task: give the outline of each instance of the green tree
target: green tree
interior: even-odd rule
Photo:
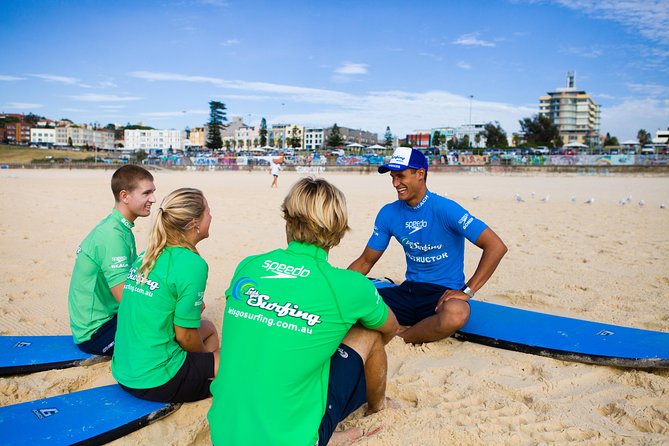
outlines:
[[[334,147],[341,146],[344,142],[344,140],[336,123],[333,126],[330,134],[327,141],[327,145],[330,147]]]
[[[451,138],[453,139],[449,139],[446,143],[448,150],[453,150],[457,147],[457,143],[455,139]]]
[[[301,147],[301,140],[298,135],[298,131],[297,127],[293,127],[290,138],[288,138],[287,143],[290,147],[295,148]]]
[[[206,147],[211,150],[218,150],[222,148],[223,144],[221,136],[221,131],[223,126],[223,122],[227,121],[226,114],[226,108],[225,104],[219,101],[209,101],[210,111],[210,119],[208,125],[208,132],[206,144]]]
[[[445,135],[443,136],[442,136],[440,131],[436,131],[433,136],[432,138],[431,145],[437,147],[438,147],[442,144],[444,139],[445,139]]]
[[[637,134],[637,138],[641,146],[643,146],[651,142],[651,137],[650,133],[643,129],[640,129]]]
[[[618,146],[619,144],[617,137],[613,136],[612,136],[607,131],[606,136],[603,145],[606,146]]]
[[[36,125],[41,119],[45,119],[37,115],[36,115],[32,113],[28,113],[24,118],[25,122],[31,125]]]
[[[259,132],[260,142],[260,146],[264,147],[265,146],[267,145],[267,133],[268,135],[266,119],[263,117],[261,120],[260,128]]]
[[[506,132],[502,128],[498,121],[493,122],[488,122],[484,127],[482,134],[486,141],[486,147],[491,148],[508,148],[508,141]]]
[[[384,146],[388,148],[391,148],[393,144],[393,136],[392,134],[389,126],[387,126],[384,137]]]
[[[530,145],[543,146],[561,146],[560,141],[562,140],[559,134],[559,129],[547,115],[535,115],[531,118],[525,118],[519,121],[522,131],[525,135],[526,140]]]
[[[148,156],[147,152],[142,149],[138,149],[134,154],[134,158],[136,159],[137,163],[141,164],[144,160],[148,158]]]

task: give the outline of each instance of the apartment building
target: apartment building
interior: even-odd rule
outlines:
[[[355,143],[365,146],[373,145],[378,143],[378,134],[361,130],[363,129],[355,129],[344,127],[339,127],[338,125],[339,132],[343,139],[344,140],[343,145]],[[329,138],[332,132],[333,127],[324,128],[324,140],[326,145]]]
[[[311,151],[323,149],[324,145],[324,129],[320,128],[304,128],[304,148]]]
[[[539,113],[549,117],[558,128],[561,137],[565,145],[572,142],[577,142],[592,146],[597,145],[599,141],[601,108],[585,91],[575,88],[575,76],[574,72],[567,72],[566,87],[557,89],[539,98]]]
[[[30,129],[30,141],[31,145],[45,146],[50,147],[54,146],[56,142],[56,129],[53,127],[34,127]]]
[[[151,149],[176,150],[184,150],[186,138],[186,132],[181,130],[127,130],[124,131],[125,149],[136,151],[141,149],[147,152]]]
[[[55,126],[54,133],[54,143],[56,146],[89,147],[94,147],[102,149],[114,149],[114,131],[107,129],[103,129],[93,128],[87,125],[61,125]]]

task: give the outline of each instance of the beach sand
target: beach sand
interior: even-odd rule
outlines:
[[[429,189],[453,199],[493,227],[510,249],[490,282],[477,295],[477,299],[560,315],[669,332],[669,209],[660,209],[660,203],[669,203],[669,178],[637,176],[439,174],[431,173],[428,178]],[[380,432],[357,443],[361,445],[503,445],[536,444],[651,445],[669,444],[669,370],[651,372],[567,362],[449,339],[412,347],[395,338],[389,345],[388,394],[399,406],[365,418],[358,411],[342,424],[368,431],[382,425]],[[34,335],[69,334],[67,294],[76,247],[93,226],[111,211],[110,171],[70,170],[0,170],[0,335]],[[301,175],[285,171],[279,176],[279,189],[270,189],[271,177],[267,172],[177,172],[162,170],[154,172],[159,202],[169,191],[186,186],[201,187],[209,201],[213,217],[209,239],[197,246],[210,267],[205,315],[220,328],[225,305],[224,294],[237,263],[247,256],[286,245],[280,205],[289,188]],[[387,175],[352,173],[326,173],[321,174],[346,193],[352,231],[330,255],[331,263],[344,268],[363,251],[379,207],[397,198]],[[0,379],[0,406],[113,383],[108,363]],[[210,443],[206,414],[211,400],[183,405],[175,414],[112,443],[119,445],[204,445]],[[394,241],[370,275],[404,279],[404,255]],[[150,219],[138,219],[135,230],[138,251],[145,249]],[[480,255],[478,247],[467,245],[466,274],[471,276]],[[630,196],[626,206],[617,202]],[[525,201],[513,199],[519,193]],[[583,203],[594,196],[593,204]]]

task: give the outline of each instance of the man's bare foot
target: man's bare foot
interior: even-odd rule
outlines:
[[[328,446],[347,446],[352,444],[358,440],[363,437],[364,433],[360,428],[355,427],[342,431],[335,431],[327,445]]]

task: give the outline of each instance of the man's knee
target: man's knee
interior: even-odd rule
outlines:
[[[456,330],[464,326],[468,321],[470,314],[470,307],[468,302],[458,299],[450,299],[445,305],[443,310],[440,314],[440,319],[439,317],[440,325],[446,330]]]
[[[384,348],[382,337],[379,332],[362,327],[354,324],[341,342],[354,350],[360,355],[364,362],[376,348]]]

